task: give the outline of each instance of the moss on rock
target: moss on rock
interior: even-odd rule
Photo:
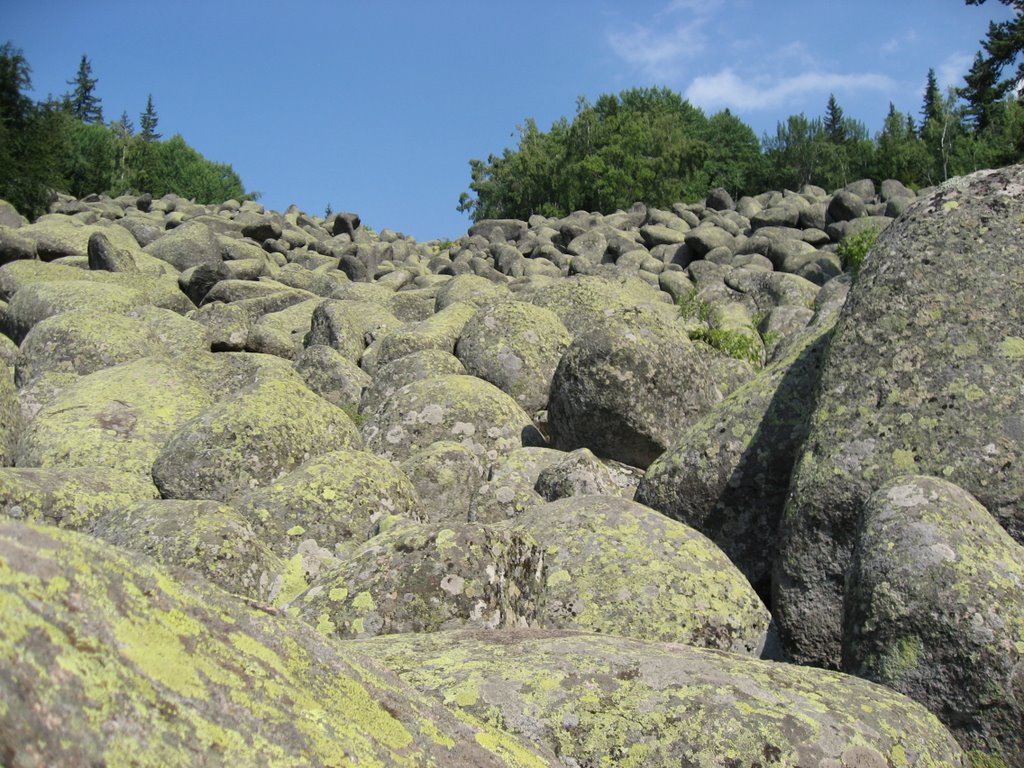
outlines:
[[[15,457],[17,442],[22,429],[22,416],[17,393],[14,382],[14,368],[8,364],[6,360],[0,358],[0,467],[6,467],[12,465]]]
[[[108,467],[94,466],[39,469],[22,467],[0,469],[0,514],[25,522],[34,522],[87,532],[91,532],[97,520],[110,512],[133,502],[158,498],[158,490],[149,478]]]
[[[425,524],[396,520],[317,581],[312,588],[291,602],[290,608],[327,635],[348,638],[407,632],[430,632],[467,626],[496,628],[502,626],[525,626],[535,619],[544,581],[544,553],[527,533],[504,527],[492,527],[476,524]]]
[[[457,441],[474,452],[486,466],[493,464],[500,455],[521,446],[525,436],[533,435],[534,428],[529,417],[511,397],[489,383],[471,376],[448,375],[417,381],[403,387],[377,410],[369,414],[361,427],[368,449],[390,459],[403,461],[416,451],[440,440]]]
[[[5,623],[0,638],[0,751],[20,765],[131,765],[159,767],[204,765],[543,766],[554,760],[510,736],[447,711],[351,649],[329,644],[304,624],[254,608],[198,580],[180,584],[142,558],[73,532],[8,523],[0,526],[0,599]]]
[[[163,496],[169,498],[200,498],[225,500],[238,493],[270,483],[311,457],[334,450],[361,447],[361,438],[350,417],[342,410],[310,391],[287,363],[281,360],[283,367],[266,365],[256,370],[250,383],[205,408],[192,419],[178,426],[154,461],[153,477]]]
[[[465,631],[389,636],[351,643],[454,711],[467,713],[555,752],[566,765],[716,768],[722,766],[810,766],[894,768],[965,768],[966,760],[958,745],[932,714],[916,703],[878,685],[840,674],[763,661],[712,650],[609,636],[535,630]]]
[[[539,620],[541,627],[569,628],[757,654],[763,649],[771,617],[744,577],[709,539],[696,531],[635,502],[612,496],[577,496],[534,507],[515,519],[515,526],[531,534],[546,551],[548,577],[544,603]]]
[[[998,754],[1008,766],[1024,764],[1024,579],[1024,551],[970,494],[945,480],[921,476],[896,477],[874,493],[865,504],[845,594],[843,668],[905,694],[927,706],[948,726],[965,748]]]

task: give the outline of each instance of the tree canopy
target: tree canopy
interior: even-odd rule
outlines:
[[[126,111],[108,126],[102,122],[102,110],[89,59],[83,55],[76,78],[68,83],[76,86],[73,92],[62,99],[35,103],[25,93],[31,89],[31,70],[22,51],[9,42],[0,47],[0,197],[13,204],[23,214],[33,218],[46,211],[55,191],[81,197],[94,193],[120,194],[149,192],[158,196],[172,192],[204,204],[251,197],[230,165],[208,161],[179,135],[161,142],[151,94],[140,116],[140,131],[137,135]]]

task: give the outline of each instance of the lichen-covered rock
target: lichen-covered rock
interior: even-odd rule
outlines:
[[[484,474],[484,467],[477,455],[460,443],[449,441],[438,441],[414,453],[401,464],[401,468],[415,488],[420,501],[420,511],[425,520],[433,522],[447,521],[468,522],[473,500]]]
[[[843,669],[910,696],[936,714],[966,748],[1000,757],[1006,765],[1024,765],[1024,551],[970,494],[945,480],[920,476],[895,477],[873,494],[865,504],[846,589],[843,653]]]
[[[306,625],[253,608],[201,581],[179,583],[141,557],[73,532],[8,523],[0,526],[0,599],[5,624],[0,638],[0,751],[19,765],[121,765],[168,766],[223,765],[395,765],[547,766],[555,759],[520,742],[516,738],[445,710],[350,648],[328,643]]]
[[[12,465],[15,457],[17,442],[22,429],[22,417],[17,392],[14,381],[14,369],[4,359],[0,358],[0,467],[6,467]]]
[[[390,525],[328,573],[323,574],[309,590],[290,602],[289,611],[295,611],[324,634],[349,638],[408,632],[431,632],[468,626],[492,628],[507,626],[527,626],[535,620],[544,581],[544,553],[527,533],[505,527],[466,523],[452,526],[389,520]]]
[[[302,351],[305,337],[309,331],[313,314],[320,302],[317,298],[297,303],[281,310],[265,314],[252,326],[247,339],[246,350],[271,354],[290,360],[294,359],[297,354]]]
[[[186,366],[181,361],[161,358],[144,358],[101,370],[76,380],[64,387],[43,406],[24,430],[18,448],[16,466],[42,468],[103,466],[149,477],[155,460],[176,429],[214,400],[204,380],[203,371],[192,367],[195,358]]]
[[[671,304],[661,304],[660,295],[669,296],[639,281],[613,282],[600,277],[579,275],[554,282],[548,287],[540,289],[533,297],[532,303],[554,312],[574,337],[607,324],[612,317],[625,310],[640,306],[657,313],[677,314]],[[669,319],[667,314],[662,314],[663,319]]]
[[[507,301],[483,306],[467,324],[457,343],[455,352],[470,374],[490,382],[510,395],[530,414],[546,407],[552,378],[559,361],[571,341],[569,333],[554,313],[541,307],[519,301]]]
[[[165,498],[226,500],[239,493],[270,483],[314,456],[336,450],[361,447],[361,438],[352,420],[344,411],[310,391],[286,361],[270,357],[256,367],[248,384],[228,393],[176,428],[153,462],[153,478]]]
[[[615,495],[632,498],[636,489],[635,475],[621,470],[616,471],[596,457],[589,449],[581,448],[563,455],[555,462],[541,470],[533,487],[547,502],[572,496],[593,495]]]
[[[911,473],[943,477],[973,494],[1018,542],[1024,541],[1024,474],[1018,470],[1024,459],[1024,312],[1019,286],[1024,283],[1024,265],[1018,244],[1024,239],[1024,165],[966,176],[918,199],[898,222],[884,231],[867,257],[843,309],[829,347],[807,440],[793,476],[791,493],[779,532],[774,609],[786,647],[796,661],[832,666],[839,665],[843,585],[863,501],[891,477]],[[965,237],[970,239],[970,258],[964,258]]]
[[[64,312],[36,323],[23,340],[17,369],[18,381],[22,386],[45,373],[68,372],[83,375],[143,357],[189,355],[209,349],[204,327],[169,310],[146,306],[138,306],[123,314],[88,309]]]
[[[487,481],[480,485],[471,503],[470,519],[474,521],[493,522],[515,518],[529,508],[545,503],[545,499],[535,489],[540,472],[565,458],[565,453],[553,449],[535,446],[528,446],[514,450],[504,456],[491,468]]]
[[[437,349],[450,353],[454,352],[456,343],[466,326],[477,310],[476,305],[468,302],[458,302],[449,305],[426,320],[406,325],[389,333],[381,339],[379,349],[374,363],[377,367],[385,365],[411,353],[428,349]]]
[[[146,555],[167,569],[180,567],[191,569],[226,591],[255,600],[272,602],[281,589],[284,569],[283,564],[260,539],[248,522],[232,507],[210,500],[160,500],[136,502],[113,508],[97,519],[90,529],[91,534],[120,547]]]
[[[364,392],[372,383],[372,378],[349,359],[336,350],[328,346],[318,344],[303,349],[294,359],[293,366],[311,390],[333,404],[353,415],[357,412]]]
[[[530,439],[536,432],[529,417],[511,397],[489,383],[471,376],[449,375],[420,380],[404,386],[375,411],[368,414],[360,427],[368,449],[392,460],[403,461],[416,451],[441,440],[458,442],[468,448],[488,466],[496,462],[499,456],[523,445],[524,438]]]
[[[449,352],[437,349],[427,349],[411,353],[377,369],[369,386],[363,393],[359,411],[367,413],[375,411],[401,388],[416,381],[447,375],[466,375],[467,371],[461,361]]]
[[[180,271],[203,264],[216,264],[222,261],[222,250],[214,232],[205,224],[194,222],[174,228],[143,249],[147,253],[170,264]]]
[[[952,737],[926,709],[901,695],[856,678],[705,649],[610,636],[534,630],[465,631],[396,635],[354,642],[350,645],[380,661],[409,683],[458,712],[465,712],[557,753],[562,765],[718,768],[722,766],[813,766],[824,768],[964,768],[968,762]]]
[[[142,293],[119,285],[88,281],[54,281],[36,283],[20,289],[12,298],[8,309],[6,321],[11,337],[19,342],[25,339],[31,329],[41,321],[59,314],[75,310],[121,314],[125,314],[146,301]]]
[[[107,513],[137,501],[156,499],[159,495],[158,490],[149,478],[108,467],[94,466],[38,469],[24,467],[0,469],[0,514],[24,522],[40,523],[92,533],[95,522]]]
[[[651,312],[634,309],[607,318],[604,324],[576,337],[559,363],[550,388],[549,422],[555,446],[566,451],[586,447],[598,455],[645,469],[678,435],[722,398],[710,376],[707,364],[681,324],[666,324]]]
[[[478,306],[497,300],[508,297],[509,293],[508,288],[504,285],[474,274],[464,274],[455,277],[440,286],[437,292],[435,302],[435,311],[440,312],[452,304],[463,302]]]
[[[688,429],[650,466],[638,486],[635,500],[695,528],[715,542],[750,581],[764,601],[769,601],[776,532],[788,492],[790,475],[807,433],[807,423],[832,325],[828,324],[807,333],[783,358],[769,366],[760,375],[712,407],[709,413]]]
[[[569,628],[706,647],[758,655],[764,647],[771,617],[744,577],[709,539],[696,531],[635,502],[615,496],[577,496],[533,507],[515,519],[515,527],[529,532],[546,552],[547,584],[538,624],[550,628]]]
[[[319,303],[312,314],[308,333],[304,342],[308,346],[323,345],[334,349],[354,363],[358,363],[366,346],[363,329],[352,309],[352,302],[338,299],[329,299]]]
[[[356,450],[337,450],[317,456],[275,481],[235,499],[232,503],[254,527],[270,549],[283,558],[295,558],[297,552],[323,552],[327,560],[343,557],[374,535],[381,520],[389,515],[401,515],[418,518],[418,501],[415,490],[400,469],[392,463],[373,454]]]
[[[18,235],[35,243],[36,253],[41,260],[47,261],[68,256],[86,256],[89,239],[94,233],[100,233],[106,236],[115,247],[131,249],[137,246],[131,234],[124,229],[106,222],[94,224],[85,224],[69,216],[45,215],[32,224],[19,228]]]

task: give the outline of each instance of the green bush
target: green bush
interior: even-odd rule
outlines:
[[[748,362],[757,368],[762,366],[763,347],[758,338],[734,330],[715,328],[701,328],[690,332],[690,339],[701,341],[730,357]]]
[[[841,259],[844,270],[849,272],[856,277],[867,254],[874,245],[880,233],[880,229],[872,227],[844,237],[837,249],[837,254]]]

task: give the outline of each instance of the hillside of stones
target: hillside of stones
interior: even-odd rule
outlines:
[[[832,193],[813,187],[734,199],[717,189],[702,203],[476,223],[458,240],[425,242],[364,226],[354,212],[321,217],[233,201],[206,207],[172,196],[60,198],[34,223],[0,201],[0,760],[6,765],[261,765],[1024,766],[1024,254],[1024,166],[978,173],[917,194],[895,182],[858,181]],[[846,236],[882,232],[856,278],[836,252]]]

